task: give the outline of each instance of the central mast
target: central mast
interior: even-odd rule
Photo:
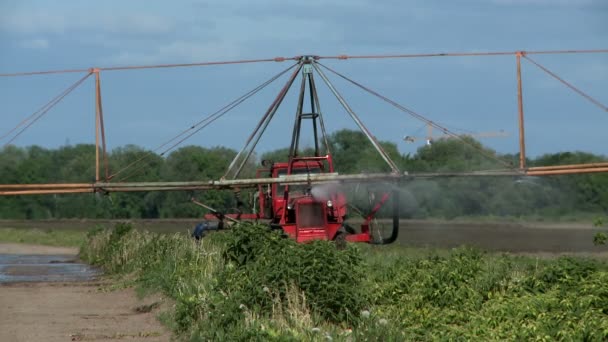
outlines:
[[[316,87],[313,74],[313,69],[314,57],[310,56],[305,56],[301,58],[302,68],[302,77],[294,123],[292,137],[289,152],[289,157],[290,165],[294,158],[299,157],[299,153],[302,125],[302,120],[310,120],[312,124],[314,144],[314,157],[319,157],[321,152],[319,146],[319,128],[320,128],[326,156],[330,154],[329,144],[322,115]],[[308,96],[310,103],[310,112],[304,112],[304,104],[307,93],[308,88]]]

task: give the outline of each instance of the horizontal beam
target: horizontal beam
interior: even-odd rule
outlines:
[[[412,174],[380,173],[341,175],[335,173],[331,174],[294,175],[277,178],[265,178],[207,181],[175,182],[140,182],[118,183],[107,183],[103,182],[95,183],[33,184],[10,184],[0,185],[0,196],[19,195],[48,194],[83,193],[104,192],[136,192],[159,191],[195,191],[250,188],[254,188],[262,184],[317,184],[331,182],[344,183],[396,181],[420,178],[490,176],[518,176],[520,172],[506,171],[486,171],[484,172],[454,173],[428,173]]]
[[[41,184],[0,184],[0,190],[23,189],[40,189],[38,190],[47,189],[68,189],[83,188],[87,188],[94,189],[94,183],[45,183]]]
[[[26,189],[4,190],[0,190],[0,196],[28,195],[38,195],[61,194],[65,194],[88,193],[93,193],[96,191],[92,188],[73,188],[69,189],[44,189],[46,190],[38,189]]]
[[[525,175],[532,176],[543,176],[562,175],[583,174],[608,172],[608,167],[593,167],[591,168],[573,168],[569,169],[565,168],[566,169],[544,170],[528,170]]]
[[[475,52],[453,52],[425,53],[403,54],[373,55],[348,55],[326,56],[317,56],[316,59],[336,59],[340,60],[355,59],[370,59],[403,58],[414,58],[437,57],[457,57],[480,56],[504,56],[521,54],[530,55],[557,54],[585,54],[608,53],[608,49],[595,49],[593,50],[546,50],[524,51],[497,51]]]
[[[575,164],[562,165],[544,166],[534,167],[530,167],[526,170],[530,171],[553,170],[564,169],[562,170],[569,169],[579,169],[583,168],[585,169],[589,168],[608,167],[608,162],[602,162],[598,163]]]
[[[315,184],[332,182],[339,183],[352,183],[409,181],[419,179],[470,177],[507,177],[530,176],[549,176],[608,172],[608,163],[596,163],[592,164],[580,164],[538,167],[534,167],[523,171],[513,170],[497,170],[462,172],[396,173],[380,173],[340,175],[336,173],[326,174],[293,175],[277,178],[261,178],[207,181],[171,182],[142,182],[114,183],[110,182],[86,183],[29,184],[0,184],[0,196],[47,194],[87,193],[102,192],[137,192],[160,191],[194,191],[254,188],[259,185],[274,184]]]

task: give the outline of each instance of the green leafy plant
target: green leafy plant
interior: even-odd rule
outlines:
[[[300,245],[263,225],[244,223],[229,231],[209,235],[199,245],[185,235],[152,234],[122,226],[91,235],[81,254],[85,260],[93,260],[109,273],[127,275],[144,291],[159,291],[174,299],[175,304],[164,319],[181,339],[246,341],[321,340],[505,340],[573,340],[602,341],[608,339],[608,265],[603,261],[573,257],[546,259],[491,254],[465,247],[448,250],[431,251],[351,245],[340,251],[331,242],[319,241]]]
[[[594,236],[593,241],[594,245],[598,246],[601,245],[605,245],[608,240],[608,235],[607,237],[606,233],[601,232],[597,232]]]

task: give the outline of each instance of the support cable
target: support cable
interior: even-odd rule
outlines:
[[[19,131],[7,142],[2,146],[5,147],[10,144],[26,130],[30,127],[52,109],[56,105],[87,79],[92,73],[89,73],[80,79],[62,92],[54,98],[21,122],[15,127],[1,137],[0,136],[0,140],[1,140],[7,137],[20,127],[25,124],[27,124]]]
[[[393,173],[399,173],[399,168],[384,150],[377,140],[365,126],[356,114],[337,90],[318,66],[316,65],[317,63],[312,64],[319,74],[324,82],[328,87],[359,128],[366,136],[370,142],[390,168]]]
[[[223,116],[236,107],[251,97],[282,76],[298,64],[294,64],[280,72],[243,95],[237,98],[215,112],[203,118],[180,133],[152,150],[147,152],[142,156],[129,164],[110,176],[110,179],[122,173],[133,166],[150,157],[160,150],[165,148],[160,154],[162,156],[182,143],[207,126]],[[139,167],[127,176],[120,179],[121,182],[131,177],[145,166],[145,164]],[[173,144],[166,148],[169,144]]]
[[[247,153],[247,155],[234,174],[233,179],[237,178],[241,170],[250,156],[265,130],[292,84],[302,67],[302,63],[298,62],[296,70],[291,75],[288,81],[283,87],[278,95],[269,107],[254,130],[248,138],[244,146],[233,159],[222,179],[225,179],[236,164],[239,158],[255,138],[253,145]]]
[[[383,59],[406,58],[440,57],[454,57],[477,56],[498,56],[515,55],[521,52],[519,51],[498,51],[496,52],[457,52],[435,53],[405,54],[370,55],[356,55],[350,56],[346,55],[328,56],[317,56],[316,59],[336,59],[340,60],[355,59]],[[527,54],[561,54],[594,53],[608,53],[608,49],[596,49],[594,50],[551,50],[529,51],[524,52]]]
[[[256,59],[252,59],[229,61],[202,62],[192,63],[168,64],[146,65],[119,66],[113,67],[101,67],[97,69],[101,71],[110,71],[126,70],[147,69],[170,68],[204,66],[219,65],[242,64],[268,62],[282,62],[288,60],[296,60],[300,58],[296,57],[288,58],[284,57],[274,57],[276,58]],[[86,72],[91,69],[66,69],[64,70],[36,71],[30,72],[5,73],[0,75],[0,77],[30,76],[37,75],[59,74],[66,73],[71,73]]]
[[[327,133],[325,126],[320,103],[318,96],[314,79],[314,76],[311,72],[310,77],[311,93],[313,94],[314,100],[317,110],[319,114],[319,122],[321,129],[326,151],[326,155],[330,155],[330,146]]]
[[[390,104],[396,108],[408,114],[417,119],[426,123],[459,140],[464,144],[476,150],[483,155],[504,165],[509,169],[515,170],[511,164],[499,158],[468,142],[459,135],[417,113],[411,109],[407,108],[392,100],[361,84],[334,70],[320,63],[316,63],[336,75],[367,92],[377,97]]]
[[[526,54],[522,53],[522,57],[529,61],[536,66],[546,73],[560,82],[575,92],[606,112],[608,112],[608,106],[604,105],[597,100],[582,91],[570,83],[560,77],[550,70],[543,66],[539,63],[526,56]]]
[[[234,174],[233,179],[237,179],[242,170],[253,153],[262,136],[266,130],[269,124],[272,120],[277,111],[292,85],[297,75],[301,69],[301,63],[295,72],[292,77],[288,82],[289,82],[286,86],[281,93],[279,98],[270,114],[265,122],[261,128],[261,130],[255,139],[251,147]]]
[[[443,57],[482,56],[494,56],[515,55],[521,51],[490,51],[486,52],[456,52],[434,53],[404,54],[370,55],[356,55],[316,56],[315,59],[336,59],[340,60],[353,59],[376,59],[399,58]],[[125,66],[105,67],[97,68],[101,71],[109,71],[165,68],[188,67],[238,64],[271,62],[283,62],[289,60],[299,60],[301,56],[293,57],[279,57],[260,59],[249,59],[229,61],[200,62],[192,63],[156,64],[158,65],[139,65]],[[0,77],[5,77],[26,76],[56,74],[86,72],[90,69],[65,69],[61,70],[36,71],[28,72],[2,73]],[[608,53],[608,49],[588,49],[586,50],[550,50],[526,51],[525,54],[581,54]]]

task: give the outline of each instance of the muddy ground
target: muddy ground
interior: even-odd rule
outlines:
[[[141,341],[170,341],[170,333],[157,321],[158,306],[163,300],[157,296],[151,296],[143,300],[139,300],[132,289],[108,291],[110,283],[105,283],[85,275],[87,279],[70,278],[71,281],[37,282],[35,277],[24,282],[6,281],[9,276],[35,276],[48,277],[48,272],[64,265],[73,268],[78,263],[75,249],[33,245],[7,244],[0,243],[0,262],[11,263],[9,270],[4,269],[5,281],[0,281],[0,341],[113,341],[118,340]]]
[[[399,236],[397,243],[405,246],[447,248],[463,245],[475,246],[485,250],[524,253],[608,253],[608,246],[597,247],[593,243],[593,237],[596,232],[601,231],[608,233],[608,228],[595,228],[591,223],[545,222],[475,222],[427,220],[401,220]],[[102,220],[76,220],[6,221],[0,220],[0,227],[52,229],[89,229],[96,226],[110,226],[118,221]],[[139,228],[159,232],[173,232],[188,233],[199,220],[187,219],[173,219],[171,220],[136,220],[132,222]],[[390,221],[383,221],[382,224],[387,233],[391,226]],[[353,227],[358,223],[353,222]]]

